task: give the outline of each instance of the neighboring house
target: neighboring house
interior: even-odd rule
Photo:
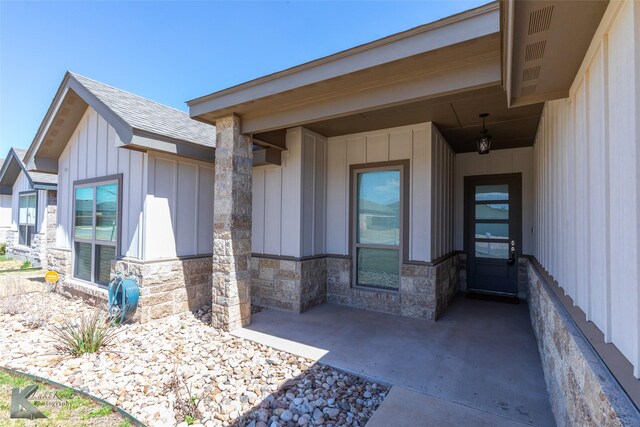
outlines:
[[[6,243],[7,233],[11,227],[11,194],[3,194],[0,191],[0,243]],[[0,159],[0,164],[4,164],[4,159]]]
[[[458,291],[527,299],[557,420],[575,420],[587,412],[607,421],[629,419],[633,406],[580,334],[575,324],[588,326],[591,342],[622,384],[634,384],[640,376],[640,111],[640,2],[519,2],[493,3],[190,101],[188,115],[77,75],[67,74],[28,153],[29,169],[59,174],[57,245],[48,252],[51,266],[63,273],[65,289],[104,298],[104,285],[117,269],[137,276],[141,286],[140,317],[143,321],[212,303],[212,325],[228,330],[250,323],[252,304],[299,312],[325,302],[428,320],[438,320]],[[493,137],[489,154],[478,154],[484,113],[490,113],[485,126]]]
[[[106,299],[106,286],[116,270],[136,276],[143,290],[140,301],[139,318],[147,320],[203,306],[211,301],[211,269],[212,237],[214,132],[211,126],[194,121],[185,113],[72,73],[67,72],[29,151],[30,167],[58,174],[58,224],[54,244],[49,250],[49,266],[61,274],[63,291]]]
[[[47,248],[53,241],[52,237],[55,230],[57,176],[54,174],[28,171],[25,166],[25,158],[26,150],[11,148],[0,170],[0,204],[0,225],[6,245],[6,255],[20,260],[29,261],[35,266],[47,267]]]

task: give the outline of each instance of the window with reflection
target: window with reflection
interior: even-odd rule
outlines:
[[[19,194],[18,230],[19,240],[19,245],[30,246],[33,234],[35,234],[37,209],[37,193],[33,191]]]
[[[375,287],[389,289],[398,289],[400,278],[400,267],[402,232],[402,189],[403,169],[401,165],[392,167],[355,171],[355,208],[354,225],[355,283],[359,286]]]
[[[74,190],[74,261],[73,270],[75,278],[100,285],[107,285],[110,279],[111,262],[116,258],[119,230],[118,215],[120,202],[119,185],[118,178],[100,182],[93,181],[85,183],[76,183]]]

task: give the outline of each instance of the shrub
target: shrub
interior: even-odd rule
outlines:
[[[20,265],[20,269],[27,269],[32,267],[31,261],[27,260]]]
[[[55,342],[54,347],[58,351],[71,354],[77,356],[87,353],[95,353],[112,342],[119,331],[112,323],[107,313],[97,308],[92,314],[84,314],[78,319],[73,320],[69,319],[52,326],[50,330]]]
[[[17,320],[24,326],[31,329],[36,329],[45,325],[48,321],[51,315],[51,310],[46,299],[44,294],[40,293],[34,293],[22,294],[19,286],[12,287],[8,286],[7,292],[9,296],[0,299],[0,313],[13,316],[17,316]]]
[[[3,242],[1,243],[0,244],[0,256],[5,256],[6,254],[6,244],[7,243]]]

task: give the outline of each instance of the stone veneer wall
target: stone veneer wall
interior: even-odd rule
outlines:
[[[251,294],[253,305],[281,309],[301,313],[311,307],[326,302],[326,259],[322,257],[298,260],[292,259],[272,258],[253,255],[250,264],[250,269],[252,284]]]
[[[532,262],[524,258],[527,273],[528,293],[528,302],[531,320],[541,356],[545,378],[554,416],[559,426],[640,426],[640,414],[620,387],[598,355],[593,349],[557,297],[545,279]]]
[[[19,245],[19,235],[17,230],[10,229],[6,231],[6,253],[7,255],[20,260],[28,260],[36,267],[48,268],[48,261],[47,248],[55,243],[55,237],[57,222],[56,216],[57,202],[57,191],[53,190],[47,190],[47,204],[45,213],[46,217],[46,231],[33,234],[30,246]]]
[[[350,257],[326,257],[327,281],[327,301],[332,303],[419,319],[437,320],[442,314],[459,289],[459,259],[458,254],[453,254],[432,265],[424,264],[402,264],[400,285],[398,291],[352,287],[351,281],[352,273],[352,261]]]
[[[140,297],[136,317],[142,322],[191,311],[211,304],[212,292],[212,285],[211,280],[213,266],[211,256],[203,257],[148,262],[144,263],[119,260],[112,264],[112,275],[117,271],[121,272],[125,277],[132,276],[136,279],[140,287]]]
[[[209,305],[211,301],[212,290],[211,279],[213,266],[211,256],[194,258],[142,263],[138,261],[119,260],[112,262],[112,276],[117,270],[127,277],[132,275],[140,286],[140,297],[135,319],[142,322],[190,311]],[[95,305],[107,305],[107,291],[103,288],[70,279],[72,275],[71,268],[71,251],[66,249],[52,248],[48,252],[48,258],[51,269],[56,271],[60,274],[59,290],[62,294],[73,297],[80,297]]]

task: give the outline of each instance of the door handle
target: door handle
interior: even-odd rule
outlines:
[[[508,260],[508,265],[512,265],[515,264],[515,255],[516,251],[515,246],[515,242],[516,241],[512,240],[510,246],[510,256]]]

